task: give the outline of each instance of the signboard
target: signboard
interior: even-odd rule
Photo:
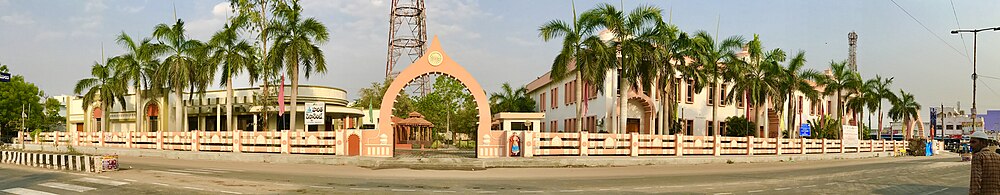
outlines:
[[[312,103],[306,103],[304,115],[305,123],[307,125],[323,125],[325,120],[325,103],[321,102],[314,102]]]
[[[809,124],[801,124],[801,126],[799,130],[799,136],[805,137],[807,136],[811,136],[811,128]]]
[[[853,147],[855,148],[860,147],[860,141],[858,135],[858,127],[856,126],[844,125],[842,126],[843,130],[843,133],[842,142],[844,145],[844,147],[849,147],[847,148]]]
[[[119,170],[118,161],[118,155],[105,155],[101,157],[102,161],[102,171],[115,171]]]
[[[11,75],[8,73],[0,73],[0,82],[10,82],[11,78]]]

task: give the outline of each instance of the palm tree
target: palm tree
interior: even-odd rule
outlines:
[[[102,64],[96,61],[92,66],[91,71],[91,78],[86,78],[78,81],[74,89],[74,93],[78,95],[83,93],[83,109],[86,110],[95,102],[100,102],[100,107],[102,110],[102,115],[101,132],[107,131],[109,126],[108,124],[109,114],[111,111],[111,107],[115,106],[116,102],[126,106],[123,95],[128,91],[125,88],[125,82],[121,79],[126,76],[117,74],[112,67],[108,65],[112,61],[109,59]]]
[[[251,74],[251,77],[257,77],[256,72],[254,69],[253,63],[257,61],[255,58],[255,48],[248,42],[239,38],[238,29],[227,24],[222,30],[215,33],[208,43],[210,49],[212,64],[220,64],[222,67],[222,77],[220,80],[220,85],[226,85],[226,108],[227,118],[226,127],[230,130],[237,130],[233,128],[234,123],[233,114],[233,90],[232,81],[234,77],[245,71]]]
[[[583,121],[583,101],[588,101],[583,98],[583,83],[599,83],[595,80],[601,80],[603,84],[604,69],[602,66],[610,63],[601,63],[603,55],[601,54],[593,55],[606,47],[594,33],[597,30],[598,18],[595,12],[591,11],[585,12],[578,17],[576,16],[575,3],[573,3],[573,23],[569,23],[559,20],[552,20],[539,27],[539,34],[546,42],[563,36],[562,48],[552,64],[550,71],[550,75],[553,80],[558,81],[564,79],[567,74],[575,74],[577,82],[575,86],[576,108],[576,129],[583,129],[582,125]],[[567,70],[571,64],[575,67]]]
[[[780,99],[773,103],[777,105],[784,105],[786,101],[788,102],[787,117],[788,121],[786,126],[789,132],[789,136],[794,135],[793,131],[796,118],[794,114],[796,110],[800,110],[803,108],[797,108],[797,98],[792,97],[797,91],[812,102],[816,102],[819,98],[819,92],[815,90],[810,82],[815,79],[823,77],[821,73],[812,69],[804,69],[806,61],[805,56],[805,52],[799,50],[795,55],[788,63],[786,67],[781,67],[781,73],[779,77],[778,85],[780,90],[778,90]],[[779,131],[779,137],[781,137],[781,131]]]
[[[276,16],[280,18],[278,24],[272,27],[276,36],[275,43],[268,60],[273,64],[283,64],[291,78],[291,98],[290,129],[296,130],[296,122],[297,95],[300,65],[303,70],[306,80],[310,77],[312,72],[321,73],[325,73],[327,69],[325,60],[322,50],[315,44],[322,44],[329,40],[329,34],[326,27],[314,18],[307,18],[303,19],[301,15],[301,7],[297,1],[292,1],[290,6],[287,5],[278,7]]]
[[[835,62],[837,61],[831,61],[830,66],[832,75],[820,80],[820,83],[825,86],[824,95],[830,95],[835,94],[837,101],[837,117],[841,124],[839,125],[843,125],[844,121],[843,119],[844,107],[843,101],[845,98],[843,93],[852,94],[863,84],[857,72],[850,70],[847,66],[846,61]],[[842,136],[842,131],[838,134]]]
[[[165,77],[162,78],[165,85],[170,87],[173,91],[175,96],[175,123],[179,131],[186,131],[184,120],[184,103],[182,94],[184,87],[188,86],[190,74],[191,68],[198,62],[195,58],[198,49],[202,47],[202,42],[195,40],[189,40],[185,33],[184,22],[179,19],[173,25],[161,24],[154,27],[153,36],[163,43],[168,50],[169,56],[163,61],[164,69],[159,75]]]
[[[673,88],[677,74],[680,72],[682,77],[695,79],[700,79],[700,70],[693,65],[689,66],[685,57],[690,56],[693,52],[691,48],[692,42],[686,33],[679,30],[676,25],[666,24],[658,24],[650,36],[650,41],[654,46],[654,63],[652,63],[648,70],[639,72],[645,74],[640,77],[646,79],[655,79],[652,81],[647,80],[640,82],[646,84],[655,83],[655,86],[642,86],[654,90],[657,94],[659,104],[657,109],[658,113],[659,122],[658,126],[659,134],[666,134],[669,130],[675,112],[673,111],[676,107],[676,102],[673,95],[674,91],[679,89]]]
[[[882,104],[883,100],[890,100],[896,99],[895,95],[890,89],[893,79],[892,77],[887,79],[880,76],[881,75],[877,75],[873,80],[869,80],[867,83],[872,86],[872,95],[873,95],[871,100],[873,105],[869,105],[869,109],[877,108],[878,112],[878,136],[881,137],[883,128],[883,119]]]
[[[916,102],[913,95],[900,90],[899,95],[895,96],[898,98],[891,98],[890,102],[892,105],[891,109],[888,112],[888,116],[894,120],[902,120],[905,125],[905,135],[906,139],[912,138],[911,137],[912,120],[916,119],[918,113],[921,108],[920,104]]]
[[[285,1],[245,0],[229,0],[236,14],[232,19],[233,27],[245,29],[252,33],[256,33],[254,46],[259,46],[255,55],[255,59],[267,59],[269,54],[269,49],[268,45],[272,37],[268,36],[272,25],[277,22],[273,20],[273,15],[277,7],[281,7],[285,5]],[[270,89],[272,84],[276,83],[278,76],[280,67],[265,60],[254,62],[254,68],[259,72],[255,75],[251,73],[250,78],[250,82],[252,86],[256,81],[264,84],[260,86],[262,94],[258,97],[262,100],[254,102],[262,102],[261,107],[261,125],[265,131],[268,126],[268,115],[270,107],[274,105],[274,100],[270,99],[271,95]],[[268,13],[272,14],[270,20]]]
[[[618,60],[617,66],[605,66],[612,69],[618,68],[619,80],[619,110],[616,133],[622,132],[627,118],[623,116],[627,105],[628,93],[633,83],[638,83],[642,75],[653,66],[653,58],[655,58],[655,50],[650,41],[654,34],[650,31],[663,28],[649,25],[662,25],[662,10],[656,7],[648,6],[640,6],[627,13],[609,4],[603,4],[598,6],[593,10],[598,18],[598,26],[603,27],[615,35],[611,42]]]
[[[719,73],[720,67],[724,68],[728,65],[734,65],[733,61],[736,54],[736,50],[747,42],[740,36],[732,36],[717,43],[714,39],[712,35],[705,31],[698,31],[695,36],[693,48],[695,47],[693,56],[695,65],[702,67],[702,70],[709,75],[708,79],[711,83],[713,91],[708,94],[716,97],[710,98],[716,102],[712,102],[712,128],[713,135],[720,135],[717,114],[718,104],[723,101],[719,101],[719,91],[725,92],[725,89],[720,89],[718,82],[721,78],[724,82],[732,79],[727,77],[718,78],[722,75]]]
[[[778,87],[780,83],[779,79],[782,73],[779,63],[785,61],[786,56],[784,51],[780,49],[775,49],[765,52],[758,37],[755,33],[754,39],[747,43],[747,54],[734,63],[735,66],[726,70],[735,80],[733,88],[727,98],[731,99],[736,98],[745,98],[748,108],[753,108],[754,112],[754,124],[758,126],[762,126],[759,119],[762,114],[762,107],[766,105],[768,100],[779,97],[780,91]],[[767,138],[769,135],[769,130],[765,125],[763,137]]]
[[[491,93],[489,98],[492,106],[495,106],[491,110],[493,114],[501,112],[532,112],[535,106],[535,101],[527,95],[527,89],[523,86],[516,89],[512,88],[509,83],[503,83],[500,92]]]
[[[159,62],[157,58],[166,52],[166,48],[157,43],[153,43],[150,38],[145,38],[138,42],[122,31],[116,39],[117,43],[126,49],[126,53],[111,59],[111,64],[117,73],[121,75],[121,81],[125,83],[131,82],[132,86],[135,91],[134,99],[136,116],[135,127],[135,131],[142,131],[142,112],[144,104],[142,103],[144,90],[148,89],[150,81],[151,72],[147,71],[149,67],[156,66]]]
[[[847,97],[846,106],[849,111],[854,114],[854,119],[857,124],[859,131],[863,131],[863,128],[868,128],[862,123],[862,119],[864,116],[864,110],[872,101],[869,99],[873,98],[872,87],[868,82],[864,82],[855,92]],[[860,136],[864,136],[861,132],[858,132]]]

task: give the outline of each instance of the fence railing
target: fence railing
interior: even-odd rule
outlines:
[[[169,150],[192,151],[243,152],[268,153],[325,154],[337,154],[337,142],[343,143],[337,135],[338,132],[305,132],[291,131],[269,132],[254,132],[232,131],[221,132],[209,131],[191,131],[189,132],[45,132],[30,136],[19,132],[18,138],[14,140],[21,142],[51,145],[87,146],[125,148]]]
[[[797,139],[779,138],[736,137],[714,136],[660,135],[620,134],[603,134],[582,132],[578,133],[564,133],[534,132],[529,141],[534,142],[532,150],[533,156],[649,156],[720,155],[770,155],[793,154],[815,154],[895,151],[908,146],[906,141],[877,140],[860,140],[860,144],[856,147],[845,147],[840,140],[795,138]]]

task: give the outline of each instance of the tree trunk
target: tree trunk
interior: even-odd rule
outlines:
[[[288,130],[294,131],[298,129],[296,128],[297,122],[296,118],[297,116],[297,101],[298,79],[299,75],[298,70],[299,69],[298,64],[298,60],[296,56],[292,61],[296,63],[291,65],[292,71],[292,75],[290,75],[292,79],[291,83],[292,87],[291,88],[291,106],[289,116],[290,114],[290,122],[289,120],[290,129]]]
[[[575,90],[576,108],[576,126],[578,131],[583,129],[583,116],[587,113],[583,113],[582,107],[584,99],[582,97],[583,93],[582,74],[584,73],[581,66],[577,65],[576,84],[574,87],[578,90]]]
[[[627,115],[627,105],[629,85],[625,79],[625,78],[620,75],[624,72],[619,70],[619,90],[620,88],[619,103],[618,118],[616,128],[617,128],[615,133],[626,133]]]
[[[135,109],[136,114],[135,119],[135,129],[132,131],[139,132],[143,132],[142,129],[143,129],[142,122],[143,117],[142,110],[142,104],[143,106],[141,95],[141,87],[140,89],[138,85],[135,86],[135,91],[134,102],[136,110]],[[125,107],[125,105],[122,106]]]
[[[102,108],[102,115],[101,132],[109,132],[109,126],[110,128],[109,121],[109,114],[111,110],[105,100],[102,100],[101,106]],[[108,101],[112,101],[114,100],[110,100]]]
[[[787,117],[788,121],[786,126],[789,132],[788,133],[788,137],[791,138],[795,138],[798,134],[793,130],[796,130],[795,122],[796,118],[796,114],[798,114],[797,106],[796,102],[796,98],[793,98],[793,94],[795,90],[790,90],[792,91],[788,93],[786,97],[787,98],[789,103],[788,104]]]
[[[879,139],[881,139],[883,128],[883,114],[881,106],[881,104],[879,104],[879,106],[878,113],[879,111],[878,118],[878,135]]]
[[[184,115],[183,112],[184,107],[184,103],[182,99],[183,97],[181,93],[181,87],[177,86],[175,92],[174,90],[174,95],[176,99],[175,112],[174,111],[176,123],[175,127],[178,129],[178,132],[183,132],[188,131],[182,127],[184,127],[183,120]]]
[[[722,102],[717,98],[721,97],[717,94],[721,91],[725,91],[724,89],[720,89],[716,78],[713,75],[713,87],[713,91],[708,94],[714,96],[711,98],[713,102],[712,103],[712,119],[711,123],[713,128],[710,130],[714,133],[712,134],[718,136],[720,132],[719,133],[719,128],[717,118],[717,111],[719,102]]]
[[[838,138],[843,139],[843,127],[844,121],[842,117],[843,115],[843,108],[841,98],[841,90],[838,90],[837,95],[837,101],[838,105],[837,110],[838,120],[838,130],[839,128],[838,134]]]
[[[233,105],[232,103],[234,98],[233,97],[232,77],[230,75],[227,79],[227,95],[226,99],[227,103],[226,107],[227,121],[226,126],[228,131],[232,131],[237,130],[233,128],[233,118],[232,114],[233,110]]]

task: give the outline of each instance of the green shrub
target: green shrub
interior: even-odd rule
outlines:
[[[726,118],[726,132],[722,135],[729,136],[739,137],[752,136],[756,136],[756,132],[754,127],[755,125],[750,122],[747,118],[740,116],[734,116]]]
[[[907,148],[907,153],[908,155],[917,156],[925,156],[926,154],[926,140],[922,138],[916,138],[914,139],[908,140],[909,144]]]
[[[839,121],[833,117],[824,116],[819,119],[815,119],[807,122],[810,126],[811,136],[807,137],[814,139],[824,139],[822,138],[831,139],[839,139],[838,131],[840,131]]]

